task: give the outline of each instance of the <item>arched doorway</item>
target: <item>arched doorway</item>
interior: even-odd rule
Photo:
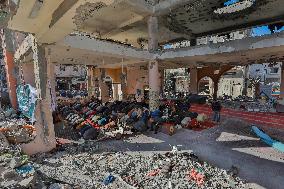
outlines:
[[[238,97],[242,95],[244,86],[244,77],[243,79],[244,74],[242,68],[240,67],[235,67],[226,72],[221,76],[219,80],[218,85],[217,97],[221,97],[226,96],[233,98],[233,99]]]
[[[198,83],[198,94],[200,95],[213,96],[214,90],[214,84],[213,80],[209,77],[206,76],[206,77],[201,78]]]

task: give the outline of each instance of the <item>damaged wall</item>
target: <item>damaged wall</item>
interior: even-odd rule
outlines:
[[[36,87],[35,80],[34,65],[31,61],[30,63],[25,63],[21,65],[23,76],[23,77],[25,84],[30,84],[32,87]]]
[[[102,2],[99,2],[93,3],[88,2],[84,4],[79,6],[76,10],[76,13],[74,17],[73,16],[73,21],[74,23],[77,27],[77,29],[81,29],[83,26],[85,21],[90,18],[95,14],[102,8],[107,6],[106,4]]]
[[[138,68],[140,67],[136,67],[134,68],[128,68],[127,73],[127,94],[135,95],[137,93],[137,89],[139,89],[142,91],[144,90],[144,86],[148,86],[149,84],[148,74],[148,70],[143,68],[144,67]]]

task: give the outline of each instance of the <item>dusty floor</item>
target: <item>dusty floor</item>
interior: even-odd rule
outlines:
[[[185,129],[179,130],[175,135],[171,136],[161,133],[156,134],[150,133],[117,141],[115,140],[102,142],[105,147],[116,151],[135,153],[141,153],[164,152],[169,151],[173,148],[170,146],[178,146],[179,149],[185,151],[192,151],[203,160],[217,166],[228,170],[233,166],[239,167],[239,176],[252,184],[253,188],[258,188],[279,189],[283,187],[284,183],[284,154],[268,146],[253,135],[250,131],[250,126],[243,122],[238,120],[225,120],[222,125],[202,132],[197,132]],[[284,131],[262,127],[267,133],[281,141],[284,141]]]
[[[184,129],[179,130],[175,135],[171,136],[161,133],[155,134],[150,132],[140,135],[125,138],[124,140],[112,140],[99,142],[98,146],[102,146],[107,150],[147,155],[158,152],[164,153],[172,150],[172,146],[176,146],[183,151],[192,151],[202,159],[218,167],[228,170],[233,166],[236,166],[239,170],[239,176],[251,183],[253,188],[262,188],[275,189],[281,188],[284,184],[284,154],[270,147],[261,141],[250,132],[250,125],[238,119],[223,120],[222,125],[200,132]],[[284,130],[261,127],[264,130],[271,136],[283,142],[284,140]]]

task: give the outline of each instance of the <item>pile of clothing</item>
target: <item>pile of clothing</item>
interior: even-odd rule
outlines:
[[[215,123],[210,120],[205,114],[199,114],[196,118],[192,119],[187,126],[187,128],[197,131],[200,131],[206,129],[211,128],[215,126]]]

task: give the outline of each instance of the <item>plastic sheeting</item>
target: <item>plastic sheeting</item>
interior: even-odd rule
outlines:
[[[26,85],[19,85],[16,90],[19,109],[23,115],[30,119],[33,123],[35,121],[35,117],[34,112],[35,112],[37,96],[37,90],[30,85],[28,84]]]

